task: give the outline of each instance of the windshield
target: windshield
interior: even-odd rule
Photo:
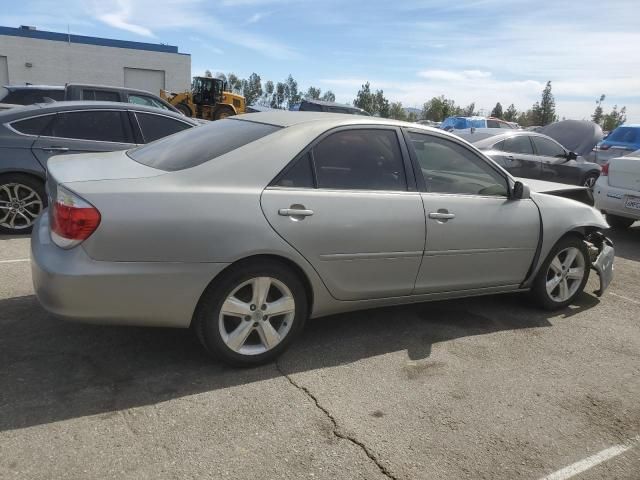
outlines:
[[[628,127],[618,127],[605,139],[608,141],[630,143],[640,143],[640,128]]]
[[[187,130],[161,139],[143,146],[128,151],[127,155],[134,160],[147,166],[167,171],[176,171],[197,166],[268,135],[280,129],[282,127],[234,119],[226,119],[216,121],[200,127]]]

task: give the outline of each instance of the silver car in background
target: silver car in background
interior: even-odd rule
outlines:
[[[277,111],[237,116],[183,132],[126,152],[56,157],[49,162],[50,211],[39,219],[32,235],[32,270],[36,295],[46,309],[65,318],[87,322],[193,328],[208,352],[235,365],[254,365],[274,359],[299,335],[307,318],[367,308],[496,293],[530,291],[540,306],[551,309],[566,307],[583,290],[592,267],[600,274],[600,294],[611,280],[613,248],[601,232],[609,226],[594,208],[562,196],[573,187],[536,181],[533,191],[467,143],[441,130],[379,118],[322,113]]]

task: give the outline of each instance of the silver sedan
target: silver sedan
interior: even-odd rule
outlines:
[[[188,130],[126,152],[54,157],[49,163],[50,210],[38,220],[32,236],[32,268],[36,295],[47,310],[66,318],[85,322],[193,328],[209,353],[235,365],[254,365],[274,359],[300,334],[307,318],[366,308],[497,293],[528,291],[546,309],[567,307],[583,289],[592,268],[600,275],[600,294],[611,280],[613,248],[601,232],[608,227],[599,211],[574,199],[582,188],[532,181],[530,187],[514,178],[470,144],[441,130],[386,119],[307,112],[267,112],[240,116]]]

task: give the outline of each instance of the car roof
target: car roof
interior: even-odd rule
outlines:
[[[65,86],[39,85],[3,85],[3,87],[11,91],[16,90],[28,90],[32,89],[37,90],[43,89],[52,90],[64,90]]]
[[[492,134],[492,132],[479,132],[480,137],[476,139],[473,138],[474,133],[465,134],[459,135],[465,140],[478,146],[479,145],[483,146],[492,144],[514,136],[544,137],[553,140],[551,137],[537,132],[513,129],[509,131]],[[500,128],[495,130],[501,130]]]
[[[402,126],[412,128],[426,129],[441,132],[440,130],[414,123],[376,117],[355,115],[338,113],[302,111],[274,110],[269,111],[244,114],[233,118],[268,124],[281,127],[287,127],[310,122],[327,122],[339,125],[378,124],[396,126]]]
[[[65,85],[69,87],[90,88],[101,89],[117,91],[121,91],[137,93],[153,95],[153,96],[158,97],[158,95],[146,90],[137,89],[133,88],[108,85],[81,83],[70,82]]]
[[[357,107],[348,104],[344,104],[336,102],[319,100],[317,99],[303,99],[300,103],[308,103],[315,104],[323,106],[334,107],[347,108],[360,111],[365,111]]]
[[[191,123],[197,125],[198,123],[193,119],[172,111],[137,104],[118,102],[94,101],[63,101],[57,102],[56,101],[49,103],[40,103],[12,108],[4,111],[0,111],[0,121],[12,120],[15,118],[23,118],[35,114],[53,113],[70,110],[92,110],[97,109],[128,110],[161,114]]]

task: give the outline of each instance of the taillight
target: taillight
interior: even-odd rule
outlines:
[[[608,176],[609,168],[609,163],[605,163],[607,164],[602,165],[601,169],[600,176]]]
[[[68,190],[58,185],[56,191],[56,195],[50,208],[51,228],[51,237],[54,243],[62,248],[67,249],[71,248],[79,244],[91,235],[97,228],[100,222],[101,218],[99,211],[86,201]]]

